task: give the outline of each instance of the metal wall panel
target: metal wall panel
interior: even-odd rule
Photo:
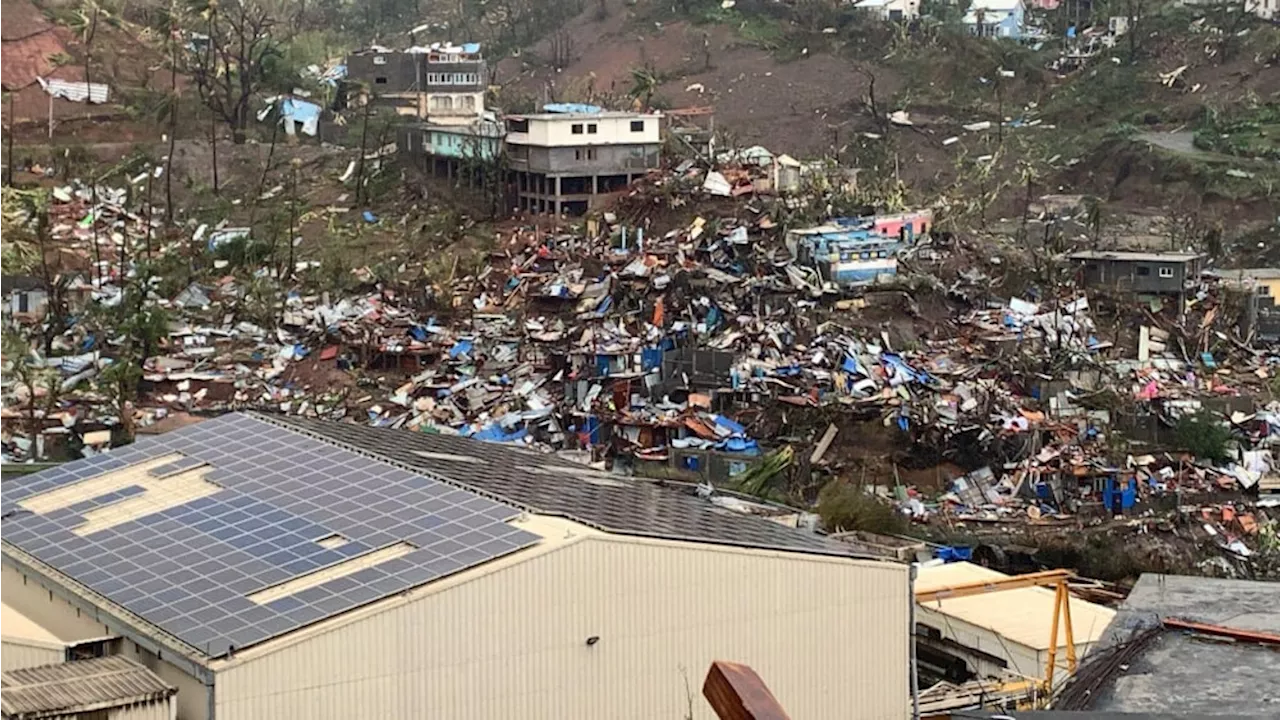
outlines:
[[[5,638],[0,645],[0,664],[4,672],[63,662],[65,658],[65,648],[42,644],[25,642],[19,639]]]
[[[172,720],[174,698],[169,698],[163,701],[156,701],[125,706],[109,710],[107,716],[109,720]]]
[[[700,694],[701,681],[712,660],[723,659],[750,664],[794,717],[890,720],[909,717],[908,568],[903,565],[589,534],[549,552],[525,551],[459,578],[441,580],[436,589],[344,624],[308,630],[219,665],[216,686],[217,720],[345,720],[355,717],[406,720],[421,718],[684,718],[691,695],[696,717],[711,716]]]

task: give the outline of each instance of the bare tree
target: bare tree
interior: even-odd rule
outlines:
[[[226,7],[219,6],[219,0],[208,0],[208,40],[205,48],[192,54],[192,75],[202,100],[231,130],[233,142],[240,145],[247,140],[246,131],[250,117],[250,104],[254,94],[263,86],[265,62],[280,50],[272,32],[276,22],[269,12],[253,0],[224,0]]]
[[[169,36],[171,75],[171,91],[167,109],[168,117],[168,153],[166,158],[165,175],[166,224],[171,226],[174,221],[174,208],[172,190],[172,170],[175,151],[176,139],[178,106],[177,85],[177,50],[180,33],[175,14],[175,6],[171,3],[169,15],[170,30]]]

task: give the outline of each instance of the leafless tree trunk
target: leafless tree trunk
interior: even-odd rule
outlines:
[[[173,19],[171,5],[170,22],[170,34],[169,38],[171,71],[171,92],[168,123],[168,154],[166,158],[165,172],[166,226],[172,226],[174,222],[174,207],[172,191],[172,170],[175,151],[178,107],[177,82],[177,41],[179,34],[177,23]]]
[[[92,116],[91,79],[92,52],[100,10],[95,2],[91,19],[85,34],[85,61],[84,68],[85,74],[86,96],[85,104],[86,108],[85,119],[90,120]]]

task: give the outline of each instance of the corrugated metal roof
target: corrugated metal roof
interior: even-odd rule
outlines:
[[[125,657],[115,656],[3,672],[0,682],[0,707],[5,717],[14,720],[26,720],[116,707],[167,698],[178,692],[145,667]]]
[[[67,80],[39,78],[42,88],[52,96],[65,99],[74,102],[84,102],[87,98],[91,103],[98,104],[105,103],[109,96],[109,86],[105,84],[65,81]]]

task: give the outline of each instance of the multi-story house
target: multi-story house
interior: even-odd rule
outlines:
[[[660,163],[660,114],[604,111],[595,106],[560,104],[545,106],[543,113],[507,116],[505,120],[507,161],[511,170],[511,184],[519,210],[582,215],[593,207],[602,196],[619,191]]]
[[[376,47],[353,54],[347,58],[348,79],[362,83],[367,100],[378,106],[393,107],[397,113],[440,124],[466,125],[483,116],[485,92],[488,80],[487,68],[478,43],[455,45],[437,43],[430,46],[399,51]]]

